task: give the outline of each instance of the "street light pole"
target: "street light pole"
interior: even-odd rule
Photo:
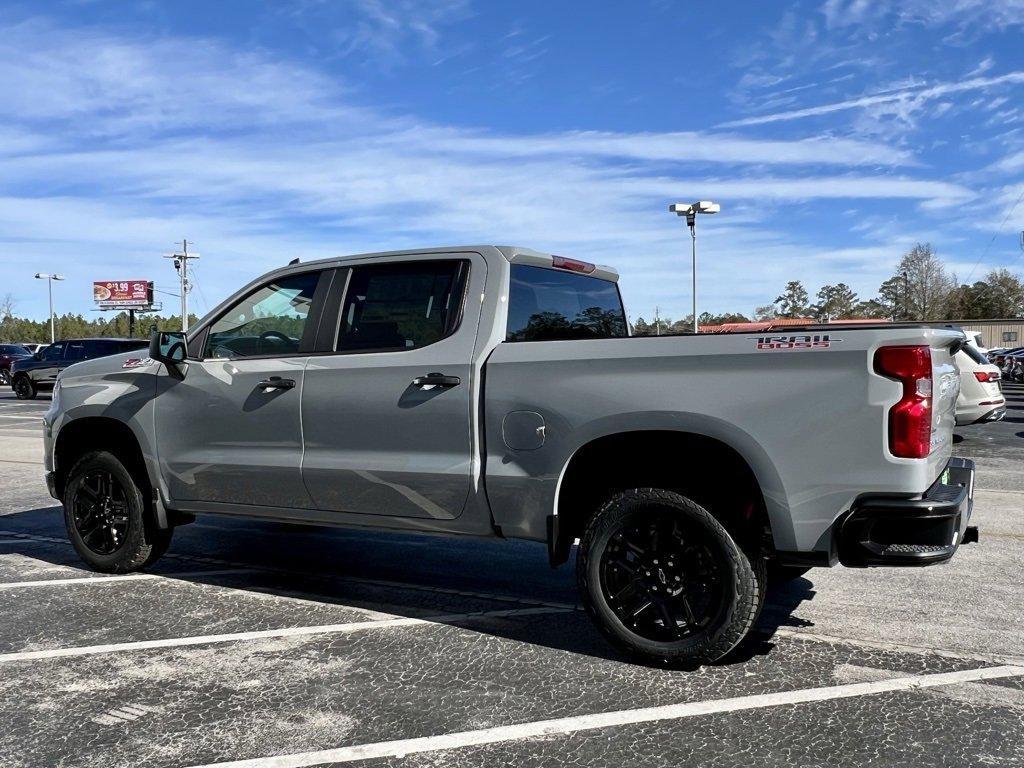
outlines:
[[[720,205],[709,201],[699,201],[691,204],[677,203],[669,206],[669,211],[685,217],[691,236],[692,276],[692,329],[694,334],[699,332],[697,309],[697,267],[696,234],[695,226],[697,214],[714,214],[720,212]]]
[[[48,284],[49,312],[50,318],[51,340],[52,345],[55,341],[55,320],[53,304],[52,287],[52,282],[55,280],[61,281],[65,278],[59,274],[37,273],[35,276],[36,279],[46,279]]]

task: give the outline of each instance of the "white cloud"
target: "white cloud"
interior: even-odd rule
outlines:
[[[979,77],[957,82],[949,82],[928,86],[914,86],[811,107],[749,117],[723,123],[718,126],[726,128],[748,126],[813,117],[848,110],[885,106],[896,112],[907,114],[918,109],[928,102],[954,94],[979,90],[988,90],[999,86],[1024,84],[1024,71],[1015,71],[994,77]]]
[[[949,25],[960,27],[1001,28],[1024,25],[1024,0],[949,0],[945,3],[932,0],[900,0],[891,3],[883,0],[826,0],[822,7],[827,27],[834,28],[871,25],[881,23],[904,25],[914,24],[935,27]]]
[[[787,269],[817,278],[836,268],[862,277],[868,287],[899,253],[896,242],[834,248],[796,241],[779,209],[846,199],[907,206],[941,207],[971,201],[976,193],[963,184],[937,177],[905,148],[826,135],[784,140],[712,132],[641,132],[573,131],[516,135],[430,123],[359,106],[343,84],[315,69],[202,39],[132,38],[95,30],[68,30],[36,21],[8,27],[0,37],[0,106],[5,196],[0,199],[0,283],[35,296],[21,271],[29,258],[69,273],[64,291],[139,264],[150,275],[166,274],[159,254],[184,235],[200,242],[202,289],[211,303],[259,272],[290,259],[395,247],[464,242],[516,242],[618,264],[636,305],[685,299],[677,256],[686,234],[664,207],[677,198],[715,197],[726,212],[705,230],[710,254],[705,295],[710,309],[747,308],[774,296]],[[89,306],[84,289],[77,307]]]
[[[338,0],[284,0],[269,6],[274,21],[282,20],[303,31],[330,56],[357,54],[370,56],[380,63],[392,63],[405,59],[411,51],[435,51],[438,47],[442,29],[470,15],[469,0]]]

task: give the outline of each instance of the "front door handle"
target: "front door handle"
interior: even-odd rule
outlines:
[[[279,376],[272,376],[267,379],[261,380],[256,387],[268,392],[274,390],[285,390],[295,388],[296,382],[292,379],[285,379]]]
[[[411,385],[423,389],[438,387],[453,387],[461,384],[461,379],[456,376],[450,376],[437,372],[414,378]]]

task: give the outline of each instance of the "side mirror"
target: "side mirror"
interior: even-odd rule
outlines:
[[[32,359],[38,361],[42,360],[42,352],[36,352],[32,354]]]
[[[184,362],[186,355],[186,335],[181,332],[153,331],[150,337],[149,358],[167,364],[178,364]]]

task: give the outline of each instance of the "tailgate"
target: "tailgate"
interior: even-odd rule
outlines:
[[[960,335],[954,336],[948,333],[931,335],[929,340],[931,351],[933,382],[931,453],[929,460],[936,477],[941,472],[951,454],[952,434],[955,423],[956,402],[960,391],[960,379],[959,372],[954,363],[951,348],[959,349]]]

